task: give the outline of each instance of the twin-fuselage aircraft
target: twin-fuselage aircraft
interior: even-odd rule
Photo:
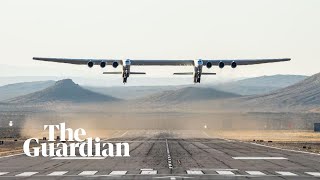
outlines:
[[[51,58],[35,57],[32,59],[36,60],[53,62],[75,64],[82,65],[86,65],[90,68],[96,65],[100,65],[101,68],[105,68],[108,64],[115,68],[117,68],[119,65],[123,67],[121,72],[105,72],[102,74],[122,74],[123,83],[127,83],[127,79],[129,78],[130,74],[147,74],[144,72],[132,72],[130,69],[131,66],[191,66],[195,67],[193,72],[178,73],[174,73],[174,75],[193,75],[194,83],[200,83],[201,79],[201,75],[214,75],[217,73],[208,73],[202,72],[203,66],[209,69],[216,66],[222,69],[227,65],[235,69],[239,65],[249,65],[278,62],[290,61],[290,58],[272,59],[241,59],[229,60],[231,59],[225,60],[205,60],[201,59],[193,60],[138,60],[128,59],[124,60],[118,59],[81,59],[59,58]]]

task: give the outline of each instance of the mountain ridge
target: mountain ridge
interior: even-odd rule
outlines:
[[[79,103],[100,102],[115,101],[120,100],[111,96],[104,95],[87,90],[76,84],[70,79],[66,79],[58,81],[55,84],[43,90],[42,90],[32,93],[7,100],[7,102],[14,103],[28,104],[36,103],[59,102],[66,102]]]

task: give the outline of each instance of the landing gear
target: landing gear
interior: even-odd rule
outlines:
[[[197,66],[199,67],[194,67],[194,83],[200,83],[201,79],[202,70],[202,66]]]
[[[123,78],[123,82],[124,84],[127,83],[127,79],[129,76],[130,72],[129,67],[124,67],[123,70],[123,75],[122,73]]]
[[[127,77],[123,77],[123,82],[124,84],[127,83]]]
[[[195,75],[194,78],[194,83],[200,83],[201,79],[201,76],[197,75]]]

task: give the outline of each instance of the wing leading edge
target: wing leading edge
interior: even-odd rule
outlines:
[[[212,60],[203,60],[204,64],[211,62],[213,66],[218,66],[220,62],[222,62],[226,65],[230,65],[234,62],[238,65],[248,65],[261,64],[265,63],[282,62],[289,61],[292,59],[288,58],[280,58],[278,59],[232,59],[234,60],[230,59]]]
[[[92,62],[95,64],[93,65],[98,65],[102,62],[106,62],[107,65],[112,65],[113,62],[116,61],[121,63],[122,65],[122,61],[119,59],[86,59],[80,59],[62,58],[51,58],[37,57],[33,57],[33,60],[45,61],[50,62],[64,63],[73,64],[84,65],[89,63],[87,62]]]
[[[260,64],[267,63],[280,62],[289,61],[292,59],[288,58],[282,58],[280,59],[232,59],[210,60],[202,60],[204,65],[208,63],[209,62],[211,62],[213,66],[218,66],[220,62],[222,62],[226,65],[230,65],[234,62],[238,65],[247,65]],[[194,66],[196,61],[192,60],[131,60],[130,58],[131,65],[138,66]],[[87,64],[88,62],[92,62],[96,65],[100,64],[102,62],[106,62],[107,65],[112,65],[112,63],[116,61],[120,63],[121,65],[123,64],[122,60],[118,59],[82,59],[60,58],[52,58],[34,57],[33,59],[35,60],[53,62],[61,63],[76,64]]]

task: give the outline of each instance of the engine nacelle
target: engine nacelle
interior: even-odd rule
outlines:
[[[112,64],[113,67],[116,68],[118,67],[119,63],[116,61],[115,60]]]
[[[94,64],[92,61],[89,61],[87,64],[89,68],[92,68]]]
[[[101,60],[100,67],[103,68],[106,66],[106,62],[102,61]]]
[[[232,69],[233,68],[236,68],[237,66],[237,64],[234,60],[231,64]]]
[[[206,65],[206,66],[209,70],[212,66],[212,63],[211,62],[207,62]]]
[[[225,64],[225,63],[221,61],[220,61],[218,65],[220,69],[221,67],[221,69],[224,68]]]

